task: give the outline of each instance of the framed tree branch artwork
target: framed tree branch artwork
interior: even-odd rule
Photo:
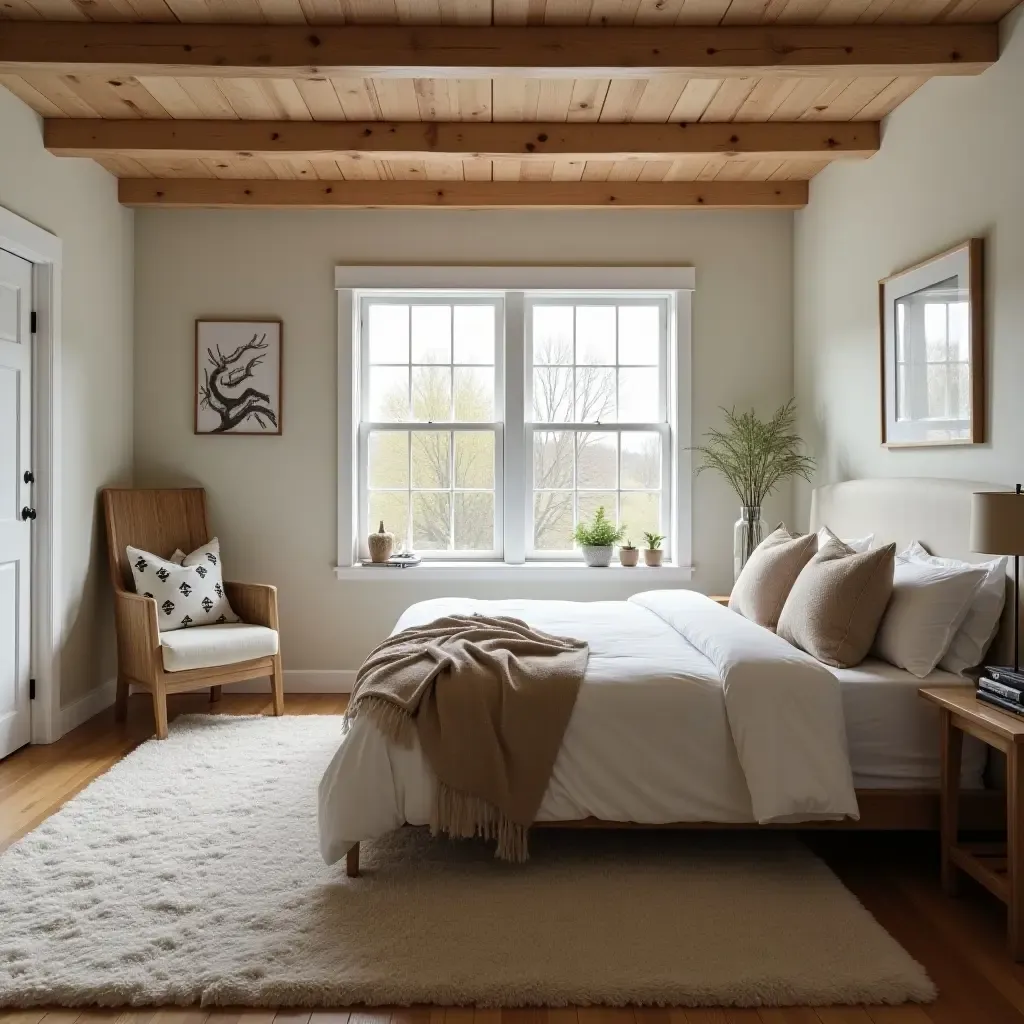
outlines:
[[[220,319],[198,319],[195,325],[195,434],[280,435],[282,431],[282,356],[283,326],[280,320],[251,321]]]
[[[983,240],[975,238],[879,282],[881,333],[882,443],[890,448],[898,447],[979,444],[985,441],[985,363],[983,271]]]

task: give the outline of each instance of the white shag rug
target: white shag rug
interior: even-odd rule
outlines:
[[[482,843],[434,840],[412,828],[364,848],[364,875],[356,880],[322,862],[317,848],[316,801],[318,779],[341,738],[341,718],[330,716],[267,718],[194,716],[175,721],[167,742],[148,741],[0,857],[0,1005],[164,1005],[329,1006],[424,1003],[505,1006],[583,1004],[756,1005],[902,1002],[933,999],[936,991],[923,969],[889,936],[825,865],[792,837],[771,834],[670,832],[533,832],[527,865],[497,863]]]

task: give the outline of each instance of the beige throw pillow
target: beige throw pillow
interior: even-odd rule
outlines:
[[[814,533],[798,537],[791,534],[781,525],[752,552],[733,588],[729,602],[729,608],[767,628],[774,630],[789,593],[801,571],[817,550],[817,538]]]
[[[829,540],[807,564],[792,587],[778,622],[777,634],[829,666],[843,668],[853,667],[863,661],[870,649],[892,592],[895,560],[895,544],[857,554],[835,538]]]

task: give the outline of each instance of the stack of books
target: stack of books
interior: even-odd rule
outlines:
[[[393,555],[384,562],[374,562],[369,559],[361,559],[361,565],[365,567],[382,568],[406,568],[419,565],[421,561],[420,557],[414,553],[410,552],[400,552]]]
[[[976,695],[978,700],[1005,711],[1024,716],[1024,671],[1016,671],[1010,668],[985,666],[978,680]]]

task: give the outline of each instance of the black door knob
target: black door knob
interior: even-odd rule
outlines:
[[[32,470],[26,470],[23,475],[23,479],[26,484],[32,484],[35,480],[34,474]]]
[[[21,510],[21,516],[22,520],[35,520],[37,515],[36,510],[33,508],[26,506]]]

